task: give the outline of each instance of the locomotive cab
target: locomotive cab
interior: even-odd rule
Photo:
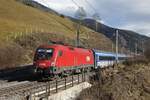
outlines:
[[[34,60],[35,72],[46,75],[51,74],[53,74],[55,70],[54,59],[54,49],[52,48],[38,48],[36,51],[34,58]]]
[[[76,73],[82,71],[84,69],[88,69],[89,67],[93,67],[94,65],[93,52],[91,50],[87,49],[79,48],[68,46],[58,44],[55,44],[51,45],[43,45],[39,47],[36,51],[34,58],[34,65],[37,73],[43,74],[41,75],[47,77],[47,76],[51,78],[60,76],[64,76],[68,74]]]

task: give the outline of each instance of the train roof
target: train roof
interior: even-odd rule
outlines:
[[[108,52],[97,50],[93,49],[93,50],[95,53],[96,54],[102,56],[112,56],[116,57],[116,53],[112,52]],[[128,57],[124,54],[118,54],[118,57]]]

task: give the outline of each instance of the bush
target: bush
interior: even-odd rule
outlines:
[[[60,14],[60,17],[64,18],[66,17],[62,14]]]
[[[145,57],[146,55],[147,60],[149,60],[150,62],[150,52],[146,52]],[[150,51],[150,50],[149,49],[149,51]]]
[[[123,62],[123,64],[127,66],[131,66],[135,64],[148,64],[148,60],[143,56],[138,56],[131,58]]]
[[[150,41],[147,41],[146,43],[145,50],[144,54],[148,61],[150,61]]]
[[[15,67],[18,65],[20,65],[23,61],[24,52],[23,48],[22,48],[18,45],[14,43],[9,44],[1,45],[0,50],[0,65],[1,65],[0,69]]]

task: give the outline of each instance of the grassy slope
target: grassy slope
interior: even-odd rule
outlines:
[[[32,31],[37,30],[41,31],[39,30],[43,29],[45,31],[50,32],[48,31],[54,32],[58,30],[61,32],[66,33],[73,33],[74,30],[70,27],[72,27],[71,25],[72,23],[66,19],[63,19],[58,16],[51,14],[46,13],[30,7],[24,5],[13,0],[1,0],[0,3],[0,32],[8,33],[11,32],[25,32],[26,30],[26,28],[29,32],[32,28]],[[63,23],[67,25],[65,26],[58,22],[60,20],[62,20]],[[67,26],[69,27],[66,27]],[[71,29],[68,29],[69,28]]]
[[[21,59],[22,59],[24,63],[33,61],[31,59],[31,53],[38,45],[48,41],[48,39],[51,39],[56,38],[68,43],[69,44],[73,44],[75,43],[76,29],[76,24],[69,20],[69,19],[61,17],[57,15],[45,12],[42,11],[35,8],[30,7],[15,1],[16,0],[0,0],[0,40],[4,41],[0,43],[0,50],[4,52],[1,52],[6,56],[6,60],[9,55],[7,55],[9,51],[8,52],[8,48],[13,52],[13,48],[18,47],[14,53],[21,49],[25,51],[19,53],[25,56],[20,58]],[[104,50],[111,50],[111,41],[103,35],[102,34],[98,34],[85,27],[82,27],[81,32],[82,32],[80,36],[82,45],[89,48],[96,48]],[[3,62],[3,57],[0,57],[0,63],[1,65],[5,65],[4,60]],[[17,64],[20,63],[22,64],[22,62],[18,60]],[[35,34],[36,33],[41,33],[41,32],[46,34]],[[8,59],[10,59],[10,60],[14,59],[13,57]],[[54,34],[47,34],[48,33],[56,33]],[[15,63],[15,60],[14,62],[11,63]],[[11,65],[12,64],[8,65],[11,66]],[[33,33],[31,34],[28,33]]]
[[[101,71],[101,75],[100,76],[101,80],[100,83],[97,83],[98,81],[90,88],[83,91],[81,93],[77,100],[150,100],[150,68],[150,64],[146,64],[140,63],[136,64],[132,63],[134,64],[120,65],[117,67],[116,65],[114,69],[112,69],[112,68]]]

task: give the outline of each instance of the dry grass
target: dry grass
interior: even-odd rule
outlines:
[[[132,66],[120,65],[119,66],[112,69],[101,70],[101,79],[99,83],[99,81],[95,81],[95,84],[92,85],[94,86],[81,92],[80,96],[76,99],[79,100],[150,100],[150,68],[150,64],[145,64],[141,63],[143,64],[132,64]]]
[[[0,20],[0,32],[2,33],[19,32],[26,32],[26,30],[31,31],[39,31],[43,30],[47,32],[51,31],[53,32],[57,32],[58,29],[60,31],[58,32],[67,33],[73,33],[74,30],[73,29],[71,30],[67,28],[71,28],[71,26],[72,22],[64,18],[60,18],[59,16],[40,11],[31,7],[29,7],[17,2],[14,0],[1,0],[0,3],[0,15],[1,13]],[[64,23],[64,25],[61,24]]]
[[[9,68],[16,67],[16,65],[19,65],[23,63],[24,62],[25,54],[26,54],[24,49],[18,45],[14,43],[8,43],[10,44],[1,45],[0,50],[0,65],[1,65],[0,69],[7,68],[5,67]]]
[[[0,38],[5,37],[7,37],[11,32],[11,35],[15,36],[19,35],[15,33],[36,33],[40,32],[51,33],[64,34],[64,36],[70,37],[70,38],[74,39],[76,35],[76,27],[75,23],[66,18],[53,14],[45,12],[42,11],[32,7],[26,6],[14,0],[1,0],[0,3]],[[90,38],[94,36],[94,39],[92,40],[99,40],[99,42],[103,42],[104,44],[103,40],[106,39],[107,42],[108,40],[108,43],[111,43],[111,41],[103,35],[102,34],[96,35],[98,33],[91,33],[95,35],[91,36],[88,37]],[[92,31],[89,29],[82,26],[81,31],[81,38],[87,38],[87,34],[90,34]]]

